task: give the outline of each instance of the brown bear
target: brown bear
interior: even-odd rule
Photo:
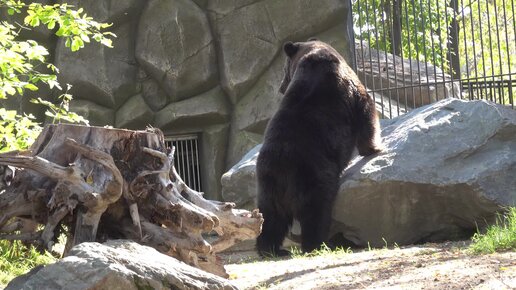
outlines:
[[[323,42],[312,39],[306,42],[285,42],[283,49],[287,57],[285,68],[285,75],[279,91],[284,95],[278,110],[268,124],[256,166],[258,186],[258,207],[264,218],[264,222],[261,233],[257,239],[257,251],[262,255],[289,255],[288,251],[280,248],[294,218],[301,223],[301,242],[302,250],[307,252],[319,247],[327,237],[331,220],[332,207],[338,190],[339,176],[350,160],[355,147],[363,157],[380,151],[379,123],[374,101],[341,55],[329,45]]]

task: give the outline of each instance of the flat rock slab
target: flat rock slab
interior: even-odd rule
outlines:
[[[238,289],[227,280],[192,267],[175,259],[160,253],[154,249],[126,240],[113,240],[103,244],[97,243],[83,243],[73,248],[68,256],[55,263],[30,272],[11,281],[5,290],[26,289],[44,289],[48,290],[57,289],[77,290],[96,289],[124,290],[157,289]]]

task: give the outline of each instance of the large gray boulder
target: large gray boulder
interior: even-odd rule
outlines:
[[[6,290],[25,289],[44,289],[48,290],[59,289],[75,290],[98,289],[123,290],[158,289],[237,289],[228,280],[192,267],[173,258],[160,253],[154,249],[126,240],[107,241],[103,244],[95,243],[83,243],[73,248],[66,257],[53,264],[37,268],[25,275],[16,278],[8,284]]]
[[[368,158],[356,158],[344,173],[333,212],[334,232],[341,232],[345,238],[360,246],[366,246],[368,242],[374,246],[384,245],[384,240],[404,244],[464,237],[494,220],[496,212],[503,206],[516,206],[516,153],[516,110],[483,101],[464,101],[456,99],[445,99],[434,104],[417,109],[384,124],[382,139],[386,148],[384,153]]]
[[[255,147],[246,154],[242,159],[242,160],[235,165],[221,177],[222,189],[222,198],[225,200],[235,202],[239,208],[240,207],[251,209],[255,207],[257,190],[256,172],[255,170],[257,157],[258,157],[261,144]]]
[[[445,99],[434,104],[419,108],[399,117],[389,120],[382,120],[382,137],[386,150],[381,154],[365,158],[359,156],[354,159],[341,178],[341,185],[333,211],[332,235],[338,235],[360,246],[382,246],[387,242],[401,245],[427,241],[464,238],[485,225],[492,222],[502,206],[516,206],[516,153],[516,110],[483,101],[464,101],[456,99]],[[255,167],[259,146],[252,150],[222,177],[223,197],[227,200],[236,201],[239,205],[249,208],[255,207],[256,189]]]

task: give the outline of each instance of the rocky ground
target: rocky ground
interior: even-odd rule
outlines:
[[[509,252],[486,255],[473,255],[466,250],[468,244],[461,242],[430,244],[400,248],[356,251],[346,254],[324,254],[320,256],[309,258],[285,259],[273,261],[260,260],[252,251],[228,253],[224,258],[228,261],[227,269],[234,284],[243,289],[431,289],[516,289],[516,252]]]

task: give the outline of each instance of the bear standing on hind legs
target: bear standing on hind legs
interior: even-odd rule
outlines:
[[[358,149],[360,155],[365,156],[380,152],[379,124],[374,101],[368,94],[356,75],[338,52],[326,43],[315,40],[305,42],[285,43],[283,49],[287,57],[285,68],[285,75],[279,91],[285,95],[279,109],[269,122],[257,162],[258,196],[258,207],[264,218],[261,235],[257,238],[257,250],[262,255],[288,255],[289,251],[280,248],[294,218],[301,222],[301,244],[303,252],[308,252],[318,248],[327,237],[331,220],[332,208],[339,184],[339,176],[350,160],[354,147]]]

